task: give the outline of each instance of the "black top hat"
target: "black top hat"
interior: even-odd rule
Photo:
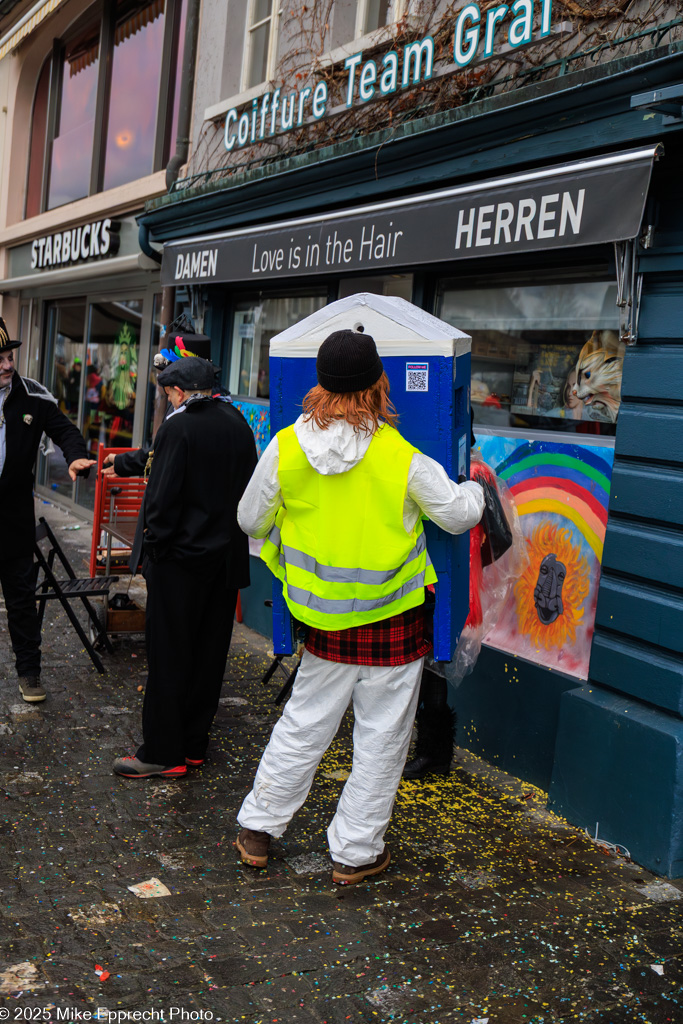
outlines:
[[[203,334],[192,333],[185,331],[169,331],[167,335],[167,347],[173,350],[184,349],[190,352],[194,356],[207,360],[211,360],[211,341],[209,337]]]
[[[0,317],[0,353],[20,347],[22,341],[16,340],[11,340],[4,318]]]

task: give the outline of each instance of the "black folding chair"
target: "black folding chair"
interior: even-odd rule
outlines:
[[[273,703],[277,705],[281,704],[292,688],[299,668],[300,658],[292,671],[288,672],[287,668],[282,664],[282,660],[286,655],[277,654],[271,664],[262,678],[262,682],[264,685],[268,683],[278,668],[282,670],[287,677],[286,682],[276,697]]]
[[[42,577],[37,584],[36,595],[41,628],[47,600],[59,600],[98,672],[104,673],[105,669],[94,647],[83,628],[70,604],[71,600],[80,599],[93,625],[94,643],[102,643],[110,653],[115,653],[106,632],[106,615],[102,621],[88,598],[108,595],[111,587],[116,580],[116,576],[103,576],[95,578],[77,578],[66,556],[45,519],[40,517],[36,530],[35,554]],[[55,559],[58,559],[69,579],[59,581],[55,575]],[[45,555],[39,544],[44,541],[49,545]]]
[[[301,660],[300,654],[291,673],[282,662],[285,655],[277,653],[261,680],[265,686],[279,668],[287,677],[286,681],[273,702],[276,705],[280,705],[288,695],[294,684]],[[292,620],[292,632],[295,649],[299,645],[296,641],[303,641],[304,635],[304,627]],[[270,598],[264,601],[265,607],[272,607],[273,602]]]

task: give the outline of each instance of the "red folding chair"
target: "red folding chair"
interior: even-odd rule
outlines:
[[[128,521],[132,523],[137,521],[146,485],[146,479],[142,477],[126,477],[104,476],[103,469],[104,461],[108,455],[129,452],[130,448],[105,447],[101,442],[98,447],[97,460],[97,474],[90,563],[89,570],[91,576],[104,575],[106,570],[108,544],[102,530],[102,525],[115,521],[120,523]],[[109,573],[119,575],[130,573],[128,562],[131,553],[130,548],[116,548],[115,553],[110,559]]]

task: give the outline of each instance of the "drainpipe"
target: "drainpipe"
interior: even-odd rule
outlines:
[[[182,68],[181,73],[178,120],[175,152],[168,162],[166,169],[166,186],[169,191],[178,177],[181,168],[187,161],[189,150],[192,107],[196,66],[196,52],[199,22],[200,0],[188,0]],[[148,226],[141,223],[139,227],[139,244],[143,253],[157,263],[162,263],[161,253],[150,245]]]
[[[181,75],[176,145],[176,149],[166,168],[166,187],[169,192],[177,179],[181,168],[187,161],[189,152],[190,134],[196,65],[196,54],[201,0],[188,0],[182,68]],[[160,320],[162,324],[168,324],[174,319],[175,295],[175,287],[163,287]],[[154,435],[163,421],[167,405],[167,398],[162,388],[156,388],[153,430]],[[139,232],[140,246],[143,252],[160,263],[162,258],[149,244],[149,229],[141,223]]]
[[[193,95],[196,69],[196,53],[201,0],[187,0],[188,4],[187,11],[180,91],[176,144],[176,151],[169,161],[166,170],[166,186],[169,191],[177,179],[181,168],[187,161],[189,150]]]
[[[144,255],[151,259],[159,265],[162,261],[162,256],[160,252],[151,246],[149,238],[149,228],[146,224],[140,223],[138,239],[140,248]]]

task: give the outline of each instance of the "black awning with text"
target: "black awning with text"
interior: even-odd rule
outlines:
[[[160,276],[163,285],[221,282],[255,282],[342,272],[368,272],[476,257],[529,252],[620,241],[636,237],[640,231],[653,163],[661,150],[658,145],[602,156],[379,203],[166,244]]]

